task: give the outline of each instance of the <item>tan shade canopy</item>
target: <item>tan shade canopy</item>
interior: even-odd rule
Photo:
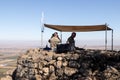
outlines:
[[[52,29],[64,32],[81,32],[94,31],[99,31],[112,30],[111,28],[110,28],[106,25],[98,25],[84,26],[74,26],[70,25],[72,26],[64,25],[54,25],[48,24],[44,24],[44,26]]]

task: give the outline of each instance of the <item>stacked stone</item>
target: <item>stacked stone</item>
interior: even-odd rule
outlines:
[[[12,80],[12,77],[8,75],[6,76],[1,78],[0,80]]]
[[[7,75],[1,78],[0,79],[1,80],[13,80],[12,77],[13,71],[16,69],[12,69],[8,70],[5,74],[4,72],[4,75]]]
[[[39,49],[31,49],[29,50],[24,54],[20,56],[19,57],[17,61],[17,67],[13,74],[13,80],[119,80],[120,78],[120,54],[116,51],[113,52],[109,51],[93,50],[79,50],[73,53],[70,52],[66,53],[61,53],[59,54],[51,51],[47,51],[37,48]]]

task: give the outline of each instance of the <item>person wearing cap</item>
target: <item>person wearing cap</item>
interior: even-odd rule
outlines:
[[[76,33],[74,32],[73,31],[71,35],[67,40],[67,44],[71,45],[70,46],[70,50],[73,51],[75,50],[75,42],[74,38],[76,37]]]
[[[58,45],[61,41],[59,37],[57,32],[55,32],[55,34],[54,32],[48,42],[50,43],[50,46],[53,51],[55,51],[57,46],[57,43]]]

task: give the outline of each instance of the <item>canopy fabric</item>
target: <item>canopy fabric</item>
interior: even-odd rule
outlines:
[[[44,24],[44,26],[49,28],[63,32],[82,32],[95,31],[100,31],[111,30],[113,30],[106,25],[107,24],[103,25],[97,25],[83,26],[74,26],[70,25],[72,26],[64,25],[56,25],[48,24]]]

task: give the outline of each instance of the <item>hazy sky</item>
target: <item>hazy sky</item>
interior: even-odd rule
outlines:
[[[41,15],[42,11],[44,11],[45,23],[51,24],[70,25],[96,25],[103,24],[107,23],[109,27],[111,27],[114,31],[114,44],[120,45],[120,0],[0,0],[0,40],[36,40],[40,41],[41,37],[41,22],[40,24]],[[82,32],[77,32],[76,41],[77,42],[79,42],[84,45],[92,43],[97,44],[101,44],[102,41],[104,45],[105,33],[104,31],[101,32],[86,32],[88,33]],[[44,39],[46,43],[47,41],[53,32],[55,32],[55,30],[45,28],[43,40]],[[71,35],[70,31],[69,33],[64,32],[63,35],[63,41],[66,41],[67,37]],[[110,44],[111,36],[111,31],[108,31],[108,44]]]

